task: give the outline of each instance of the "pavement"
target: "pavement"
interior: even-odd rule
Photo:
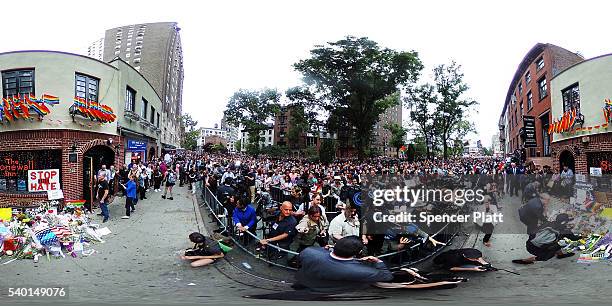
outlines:
[[[235,248],[222,260],[211,266],[194,269],[180,259],[181,250],[191,246],[186,236],[193,231],[210,232],[214,227],[206,213],[189,191],[184,187],[175,189],[174,200],[163,200],[160,193],[148,192],[147,200],[139,201],[135,214],[128,220],[122,220],[124,198],[117,198],[110,208],[111,220],[103,225],[108,227],[113,233],[105,237],[106,243],[92,245],[97,252],[89,257],[53,259],[49,262],[45,259],[36,264],[29,260],[16,261],[0,266],[0,305],[43,303],[60,305],[79,304],[163,304],[268,305],[281,302],[242,298],[246,295],[265,294],[290,290],[289,285],[293,280],[292,273],[281,268],[271,267]],[[417,291],[372,289],[361,293],[382,297],[374,303],[387,305],[404,304],[551,304],[601,302],[605,295],[605,288],[612,286],[612,266],[605,263],[591,264],[577,264],[574,257],[561,260],[556,259],[527,266],[513,265],[510,260],[529,256],[524,247],[526,234],[494,234],[491,248],[483,247],[481,235],[469,228],[465,234],[459,235],[450,247],[475,247],[481,249],[487,259],[497,266],[515,271],[521,275],[514,275],[503,271],[466,274],[470,281],[450,290]],[[8,288],[61,286],[68,289],[68,299],[7,297]],[[506,220],[513,220],[520,204],[518,198],[507,198],[503,210]],[[372,301],[332,302],[349,305],[372,303]],[[423,270],[429,270],[431,263],[427,262],[418,266]],[[521,226],[514,224],[507,224],[495,229],[501,232],[504,226]],[[250,270],[243,266],[244,261],[250,265]]]

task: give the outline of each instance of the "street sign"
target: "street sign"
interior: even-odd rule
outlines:
[[[528,148],[531,147],[537,147],[536,135],[535,118],[536,117],[530,116],[523,116],[524,137],[524,147]]]

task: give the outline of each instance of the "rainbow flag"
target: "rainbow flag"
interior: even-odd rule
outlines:
[[[83,206],[85,204],[86,200],[82,199],[80,200],[66,200],[65,203],[66,205],[79,206]]]
[[[54,105],[59,104],[60,101],[58,97],[46,94],[43,94],[41,99],[42,101],[43,102],[47,104]]]

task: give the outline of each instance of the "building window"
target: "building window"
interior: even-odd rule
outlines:
[[[543,57],[540,57],[537,61],[537,71],[539,71],[544,68],[544,61]]]
[[[99,79],[89,76],[76,73],[75,78],[76,84],[75,89],[76,93],[74,94],[78,97],[83,98],[87,101],[98,101],[98,91]]]
[[[518,88],[519,96],[522,95],[522,91],[523,87],[522,88],[522,83],[519,83]]]
[[[528,71],[525,76],[526,85],[527,84],[529,84],[531,80],[531,76],[529,71]]]
[[[576,83],[562,90],[563,108],[564,113],[575,109],[577,114],[581,113],[580,112],[580,96],[579,85],[580,84]]]
[[[533,96],[530,90],[527,94],[527,105],[528,111],[532,109],[533,105]]]
[[[145,119],[147,118],[148,102],[143,96],[142,100],[141,115],[141,117]]]
[[[546,78],[544,77],[538,81],[539,92],[539,96],[540,100],[547,96],[547,89]]]
[[[151,105],[150,108],[150,123],[153,124],[155,123],[155,110],[154,106]]]
[[[135,110],[135,101],[136,91],[134,90],[128,86],[127,85],[126,90],[125,103],[126,101],[125,109],[134,112]]]
[[[35,94],[34,73],[34,69],[29,69],[23,70],[2,71],[3,97],[9,97],[15,95],[21,95],[30,93]]]

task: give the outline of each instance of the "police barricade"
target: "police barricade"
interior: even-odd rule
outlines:
[[[246,231],[240,231],[234,226],[233,221],[229,216],[227,209],[219,202],[215,195],[206,187],[204,194],[204,200],[205,204],[211,212],[215,222],[223,229],[222,233],[227,232],[236,245],[250,255],[271,265],[281,267],[292,270],[297,270],[296,265],[296,257],[300,253],[290,250],[289,246],[282,247],[273,243],[270,243],[264,246],[259,243],[260,237],[269,238],[267,235],[271,223],[261,219],[261,216],[257,216],[257,225],[253,228]],[[428,259],[439,253],[444,249],[444,245],[432,248],[426,246],[426,241],[420,241],[409,245],[403,249],[377,256],[386,263],[389,269],[397,269],[413,265]],[[443,225],[435,234],[430,236],[445,244],[453,240],[459,230],[456,226],[448,223]],[[337,211],[333,211],[332,214],[337,214]]]

